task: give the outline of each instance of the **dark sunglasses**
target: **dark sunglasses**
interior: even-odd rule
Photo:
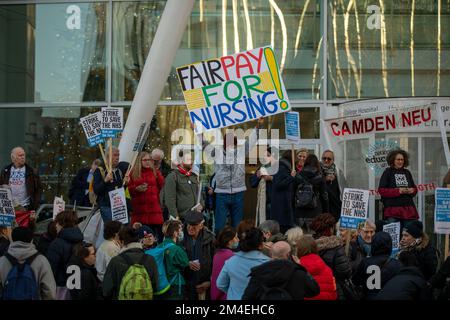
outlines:
[[[322,157],[322,160],[325,161],[330,161],[334,159],[327,157],[326,157]]]

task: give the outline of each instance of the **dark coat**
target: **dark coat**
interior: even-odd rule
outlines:
[[[47,256],[48,249],[50,245],[55,239],[46,232],[40,236],[38,242],[36,246],[36,248],[39,252],[45,256]]]
[[[427,287],[426,281],[422,273],[417,267],[412,266],[410,267],[402,267],[398,273],[388,281],[374,299],[377,300],[427,300],[431,298],[430,291]]]
[[[69,197],[71,205],[76,201],[76,206],[82,206],[89,207],[93,204],[90,203],[89,196],[86,192],[89,188],[89,184],[87,181],[88,175],[89,177],[90,168],[81,168],[71,182],[71,186],[69,192]]]
[[[136,247],[132,247],[128,249],[122,249],[121,253],[111,259],[107,267],[102,284],[103,296],[107,299],[112,299],[116,300],[118,299],[121,282],[130,266],[123,257],[125,255],[130,258],[133,263],[139,264],[145,255],[143,264],[151,280],[153,289],[157,288],[158,284],[158,276],[159,276],[156,263],[153,257],[144,253],[143,249]],[[134,245],[134,243],[129,245]]]
[[[334,181],[325,181],[326,189],[328,195],[329,205],[329,213],[334,217],[336,221],[339,221],[341,214],[342,201],[341,200],[341,193],[339,185],[338,177],[336,175]]]
[[[10,241],[6,238],[2,236],[0,236],[0,257],[2,257],[8,250],[10,243]]]
[[[384,285],[400,271],[402,264],[397,260],[390,257],[392,250],[392,240],[389,234],[385,232],[377,232],[372,240],[371,251],[371,257],[365,258],[362,260],[357,270],[352,279],[354,284],[362,287],[364,293],[368,299],[373,299],[379,291],[378,289],[368,289],[366,283],[370,274],[366,273],[369,266],[376,265],[380,267],[381,275],[381,290],[384,286]]]
[[[423,238],[422,242],[417,246],[410,251],[415,255],[419,265],[418,266],[424,276],[427,281],[435,274],[437,270],[438,260],[437,252],[435,248],[430,244],[428,238]]]
[[[313,219],[318,215],[322,213],[329,213],[329,203],[327,189],[326,184],[321,174],[317,169],[310,166],[305,166],[295,177],[297,185],[305,182],[308,182],[313,185],[314,191],[318,200],[318,207],[309,209],[307,208],[295,208],[295,218],[308,218]]]
[[[196,242],[197,246],[193,246],[192,239],[188,234],[186,228],[184,228],[184,239],[182,245],[186,251],[189,261],[197,260],[198,259],[201,266],[200,271],[193,271],[186,267],[185,277],[188,289],[188,290],[204,282],[210,281],[212,272],[212,262],[215,251],[214,242],[214,235],[205,226],[197,238]]]
[[[94,174],[94,192],[97,196],[97,202],[100,207],[110,207],[110,203],[109,192],[117,188],[121,188],[123,184],[123,179],[128,168],[128,162],[120,162],[114,175],[114,180],[107,183],[104,182],[104,177],[102,173],[102,169],[106,177],[107,171],[102,168],[97,168]]]
[[[390,217],[402,219],[418,219],[419,217],[418,213],[413,200],[414,197],[417,193],[417,189],[413,179],[412,175],[408,169],[397,169],[389,167],[383,173],[380,179],[378,192],[379,191],[383,205],[384,218],[386,219]],[[414,188],[415,192],[411,194],[400,194],[398,189],[396,189],[402,187]]]
[[[25,183],[27,192],[30,197],[30,201],[29,210],[37,210],[40,204],[42,189],[42,185],[38,173],[33,168],[26,164],[25,165],[25,171],[26,179]],[[11,173],[11,168],[14,164],[10,164],[1,171],[0,176],[0,185],[4,184],[9,185],[9,181]]]
[[[294,214],[294,194],[296,185],[295,178],[291,176],[291,163],[283,158],[279,162],[279,167],[278,172],[274,175],[272,183],[272,190],[271,205],[270,220],[275,220],[282,226],[292,227],[294,224],[293,218]]]
[[[328,237],[323,237],[316,240],[319,255],[324,261],[332,270],[334,275],[337,280],[341,280],[350,279],[352,272],[352,268],[349,260],[345,253],[345,250],[342,241],[342,239],[336,236],[332,236]]]
[[[131,197],[131,201],[133,209],[133,214],[131,218],[131,223],[139,222],[146,225],[162,225],[164,221],[160,204],[159,194],[164,184],[164,179],[159,170],[156,170],[156,177],[152,169],[148,168],[142,168],[141,177],[134,180],[132,174],[128,187]],[[147,182],[147,190],[144,192],[140,192],[135,189],[142,184]]]
[[[57,237],[50,245],[47,252],[47,258],[54,274],[57,286],[66,286],[67,274],[67,265],[73,253],[73,249],[75,245],[83,241],[83,235],[78,227],[74,227],[70,228],[65,228],[60,231]]]
[[[436,274],[430,279],[430,283],[432,287],[437,289],[441,289],[445,288],[441,293],[439,297],[439,299],[443,299],[448,300],[450,299],[450,284],[447,279],[450,278],[450,257],[447,257],[447,258],[444,263]]]
[[[242,296],[242,300],[260,300],[261,297],[264,291],[262,284],[266,287],[283,287],[289,293],[293,300],[302,300],[306,297],[312,297],[320,293],[320,289],[317,283],[307,272],[305,268],[288,260],[272,260],[256,267],[252,268],[249,276],[251,277],[249,283]]]
[[[79,267],[81,272],[80,289],[74,289],[70,290],[71,298],[73,300],[97,300],[102,297],[100,289],[100,281],[98,280],[97,273],[95,266],[88,266],[77,257],[73,255],[69,261],[68,266],[75,265]]]

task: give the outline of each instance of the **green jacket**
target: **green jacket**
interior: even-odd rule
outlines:
[[[164,186],[161,197],[162,202],[168,209],[170,216],[183,218],[187,211],[188,211],[197,204],[198,190],[199,187],[198,178],[195,174],[190,175],[189,177],[180,173],[178,169],[175,169],[166,177]],[[204,207],[203,199],[200,200],[203,207]]]
[[[183,248],[177,245],[174,242],[172,239],[165,238],[164,241],[157,247],[164,247],[169,243],[173,243],[174,245],[168,248],[165,252],[165,263],[167,279],[170,281],[175,277],[180,277],[174,280],[173,285],[185,285],[185,281],[182,274],[185,268],[189,266],[189,260],[187,254]]]

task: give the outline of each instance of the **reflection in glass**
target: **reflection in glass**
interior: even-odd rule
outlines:
[[[176,67],[207,59],[267,45],[273,45],[278,62],[283,71],[283,77],[290,99],[320,99],[321,67],[320,1],[274,1],[252,0],[239,1],[215,0],[196,2],[161,98],[163,100],[184,100],[175,71]],[[112,96],[114,101],[132,101],[143,66],[165,4],[165,1],[143,1],[141,2],[115,2],[113,6],[113,89]],[[297,26],[302,29],[298,34]]]

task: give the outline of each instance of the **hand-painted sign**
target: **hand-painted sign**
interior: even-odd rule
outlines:
[[[290,110],[290,104],[287,95],[272,48],[268,47],[263,47],[215,59],[208,60],[177,68],[178,76],[191,120],[195,127],[195,133],[199,133],[230,126],[288,111]]]
[[[124,188],[119,188],[109,192],[110,202],[111,207],[112,219],[114,221],[118,221],[124,224],[128,223],[128,215],[126,203],[126,198]]]

